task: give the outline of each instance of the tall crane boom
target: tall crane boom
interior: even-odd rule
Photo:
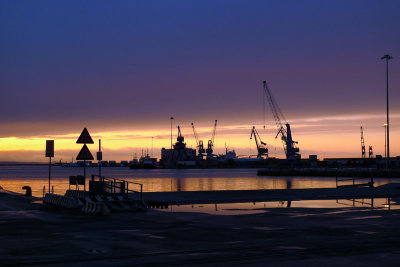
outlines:
[[[197,147],[199,144],[198,135],[195,129],[193,121],[191,124],[193,131],[196,142]]]
[[[361,135],[361,146],[362,158],[365,158],[366,156],[366,152],[363,133],[363,128],[361,125],[360,129]]]
[[[215,120],[214,126],[211,139],[212,143],[213,144],[214,144],[215,134],[216,134],[217,120]]]
[[[300,148],[296,147],[297,141],[293,141],[292,136],[290,125],[286,120],[284,116],[276,102],[267,84],[264,80],[263,83],[264,91],[266,96],[278,130],[277,134],[275,138],[281,135],[281,139],[283,143],[286,158],[292,160],[296,159],[300,159],[299,149]],[[282,124],[281,117],[285,122],[286,129]]]
[[[265,155],[267,158],[268,156],[268,151],[267,144],[261,140],[261,139],[256,129],[255,130],[255,126],[253,126],[251,133],[250,140],[254,135],[254,139],[256,144],[257,150],[258,152],[257,157],[260,158]]]
[[[267,85],[266,81],[263,81],[264,89],[265,94],[266,94],[269,105],[275,121],[276,125],[277,125],[278,129],[282,129],[283,127],[280,117],[282,117],[285,122],[286,120],[278,105],[277,105],[275,100],[268,86]]]
[[[214,127],[212,133],[211,139],[209,140],[208,141],[208,145],[206,150],[207,156],[208,158],[212,157],[213,149],[214,145],[214,141],[215,137],[217,124],[217,120],[215,120]]]
[[[196,142],[198,150],[199,157],[202,157],[205,152],[204,146],[203,144],[203,140],[199,140],[197,132],[194,126],[194,123],[193,122],[191,123],[192,127]]]

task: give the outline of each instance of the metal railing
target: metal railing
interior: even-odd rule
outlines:
[[[42,198],[44,198],[44,197],[46,193],[46,186],[43,186]],[[54,194],[54,186],[52,186],[51,189],[51,193]]]
[[[336,178],[336,188],[345,187],[355,187],[366,186],[373,187],[374,182],[373,177],[367,178],[361,177],[363,178],[355,178],[357,177],[349,178],[345,178],[341,179],[337,177]],[[352,181],[352,183],[350,184],[339,185],[339,182],[343,182],[346,181]],[[369,182],[360,183],[356,183],[356,181],[365,180],[367,179],[371,179],[370,180]]]
[[[370,202],[364,201],[364,198],[362,198],[361,201],[357,199],[344,199],[342,202],[342,200],[336,199],[336,203],[339,204],[349,206],[356,207],[357,205],[355,204],[361,204],[361,206],[365,206],[366,205],[372,207],[370,208],[374,208],[374,198],[370,198],[371,201]],[[352,203],[353,204],[351,204],[344,202],[343,201],[347,201],[346,200]]]
[[[139,193],[140,195],[140,199],[142,199],[143,185],[143,184],[135,182],[128,181],[120,179],[102,176],[94,175],[92,175],[92,181],[94,181],[96,177],[97,179],[98,177],[99,181],[103,182],[105,191],[108,193],[115,195],[121,194],[126,197],[129,197],[129,193]],[[137,190],[134,190],[135,187],[138,187]]]
[[[337,173],[336,178],[336,188],[345,187],[358,187],[365,186],[374,187],[374,181],[373,176],[371,170],[369,170],[370,174],[370,177],[363,177],[355,178],[357,177],[347,178],[340,178],[339,176],[340,172]],[[345,184],[339,185],[339,182],[345,182],[347,181],[352,181],[352,183],[350,184]],[[371,180],[368,182],[360,183],[356,183],[356,181],[364,180],[365,181],[367,179]]]

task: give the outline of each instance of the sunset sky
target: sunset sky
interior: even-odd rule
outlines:
[[[391,156],[400,155],[400,1],[337,0],[333,1],[172,1],[20,1],[2,0],[0,4],[0,161],[44,161],[45,139],[55,139],[55,160],[69,161],[77,155],[81,147],[75,142],[83,128],[87,127],[95,141],[102,138],[104,160],[130,160],[136,152],[139,157],[142,149],[151,151],[153,138],[153,155],[159,157],[161,147],[170,147],[170,116],[174,117],[174,137],[180,124],[187,145],[196,147],[190,123],[194,122],[202,140],[210,139],[213,122],[217,118],[216,153],[222,153],[226,145],[241,155],[256,154],[255,142],[249,139],[252,126],[256,126],[263,140],[269,144],[270,156],[284,157],[281,141],[274,138],[277,131],[271,112],[267,108],[266,119],[267,130],[263,130],[263,92],[262,81],[266,80],[287,120],[292,125],[293,137],[297,141],[303,158],[315,153],[320,157],[360,157],[360,126],[363,126],[367,147],[372,144],[375,154],[384,154],[384,123],[386,119],[386,85],[385,62],[379,58],[385,54],[393,55],[390,65]],[[88,147],[94,155],[98,147],[95,143]]]

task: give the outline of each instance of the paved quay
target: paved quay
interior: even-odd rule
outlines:
[[[259,209],[259,213],[235,215],[217,215],[189,212],[173,212],[150,209],[146,212],[127,212],[115,213],[110,216],[91,216],[62,209],[47,208],[42,205],[34,203],[36,198],[27,197],[0,192],[0,220],[2,224],[0,231],[0,254],[2,266],[130,266],[215,266],[219,265],[236,266],[370,266],[397,266],[400,259],[400,233],[399,228],[400,210],[367,209],[363,207],[341,208],[269,208]]]

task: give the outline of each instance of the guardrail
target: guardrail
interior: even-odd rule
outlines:
[[[374,198],[370,198],[371,202],[364,201],[364,197],[361,201],[357,199],[343,199],[349,201],[353,204],[351,204],[347,203],[342,201],[343,200],[336,199],[336,203],[343,205],[349,206],[356,207],[356,203],[361,204],[361,206],[367,205],[371,207],[372,208],[374,208]]]
[[[106,191],[111,194],[122,194],[128,197],[130,192],[131,193],[139,193],[140,195],[140,199],[142,199],[143,185],[143,184],[135,182],[128,181],[120,179],[102,176],[94,175],[92,175],[92,179],[93,181],[96,177],[100,181],[104,183],[105,189],[109,189]],[[136,190],[135,190],[131,188],[136,188],[134,187],[140,187]]]
[[[357,178],[356,177],[348,178],[340,178],[339,175],[340,174],[339,172],[336,176],[336,188],[345,187],[357,187],[366,186],[373,187],[374,185],[374,181],[371,170],[370,171],[370,176],[369,178],[365,177],[361,177]],[[352,183],[350,184],[339,185],[339,182],[344,182],[347,181],[352,181]],[[367,179],[371,180],[368,182],[360,183],[356,183],[357,180],[365,180]]]
[[[42,198],[44,198],[46,193],[46,186],[43,186]],[[54,194],[54,186],[52,186],[51,189],[51,193]]]

